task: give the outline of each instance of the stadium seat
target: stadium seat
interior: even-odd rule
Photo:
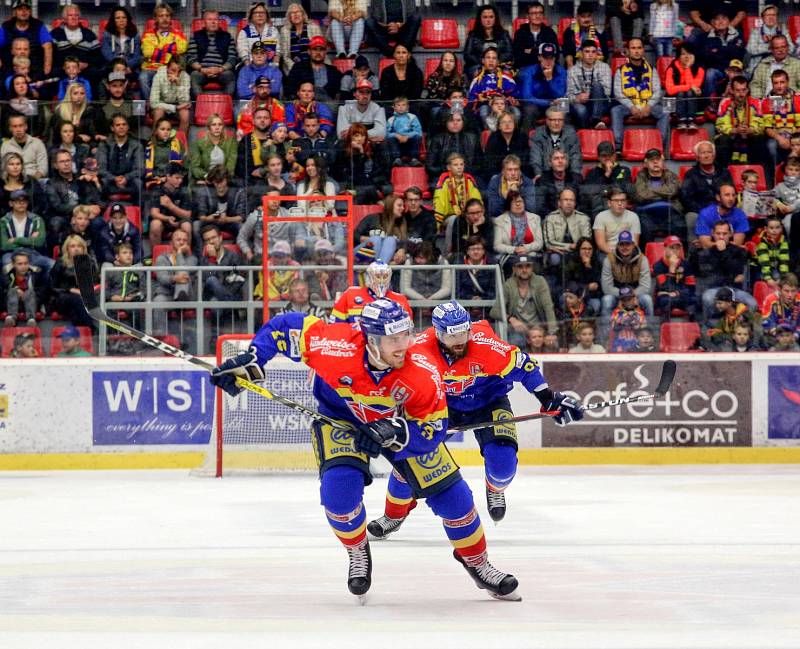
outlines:
[[[666,322],[661,325],[660,334],[660,351],[667,352],[698,351],[692,349],[699,338],[701,333],[699,324],[695,322]]]
[[[98,24],[98,31],[97,33],[98,39],[102,44],[103,35],[105,30],[108,23],[108,19],[101,19]]]
[[[27,333],[33,333],[35,337],[34,342],[34,347],[39,357],[43,355],[41,336],[41,332],[38,327],[30,327],[25,326],[21,327],[4,327],[0,332],[0,356],[9,358],[14,346],[14,339],[19,335]]]
[[[665,83],[665,74],[667,69],[673,60],[673,57],[667,56],[659,56],[656,63],[656,68],[661,82],[663,87]]]
[[[691,161],[695,160],[694,147],[699,142],[709,140],[708,132],[702,127],[697,129],[673,129],[671,133],[669,151],[669,155],[670,159],[680,161]]]
[[[194,18],[191,23],[191,32],[193,33],[202,30],[204,27],[204,22],[203,18]],[[227,20],[220,18],[219,23],[220,30],[227,31],[228,25]]]
[[[163,254],[169,254],[171,251],[171,244],[161,244],[153,246],[151,256],[154,266],[157,259]]]
[[[642,171],[643,167],[639,166],[632,166],[631,168],[630,166],[631,176],[631,183],[635,183],[638,176],[641,171]]]
[[[753,289],[753,295],[757,303],[759,310],[761,310],[767,297],[772,293],[775,293],[765,281],[761,280],[755,282]]]
[[[183,26],[181,21],[176,18],[172,18],[171,23],[171,27],[172,31],[183,33]],[[155,19],[153,18],[146,19],[144,31],[155,30]]]
[[[80,347],[94,355],[94,351],[91,328],[84,326],[78,326],[77,329],[80,335]],[[50,356],[55,357],[63,348],[62,340],[59,335],[67,328],[64,326],[54,327],[51,333],[51,343]]]
[[[394,61],[392,58],[388,58],[382,57],[379,62],[379,68],[378,73],[379,79],[382,75],[384,70],[391,65],[393,65]]]
[[[226,126],[234,126],[233,100],[232,97],[226,94],[215,94],[201,94],[196,98],[194,120],[194,124],[198,126],[205,126],[209,117],[214,113],[218,113],[222,118]]]
[[[529,22],[527,17],[519,17],[514,20],[512,26],[512,38],[518,29]]]
[[[436,71],[440,62],[440,57],[432,57],[425,60],[424,73],[424,80],[426,84],[431,74]],[[459,72],[462,70],[462,64],[460,59],[457,55],[456,60],[456,67]]]
[[[563,17],[559,20],[556,31],[558,43],[561,48],[563,45],[563,35],[565,30],[571,25],[573,18],[571,17]]]
[[[788,18],[787,24],[792,43],[795,43],[797,40],[799,34],[800,36],[800,15],[793,15]]]
[[[622,65],[627,62],[627,57],[623,56],[616,56],[611,59],[611,65],[612,77],[616,73],[617,69]]]
[[[137,227],[141,233],[142,229],[141,208],[137,205],[125,205],[126,215],[129,221]],[[103,214],[104,221],[109,221],[110,217],[111,204],[110,202]]]
[[[485,150],[490,136],[491,136],[491,131],[487,129],[481,132],[480,143],[481,149]]]
[[[400,195],[409,187],[416,186],[422,190],[424,196],[430,197],[428,190],[428,177],[423,167],[405,167],[401,166],[392,168],[391,177],[391,183],[393,187],[393,193]]]
[[[460,47],[460,43],[458,33],[458,25],[455,19],[443,18],[427,18],[422,20],[420,35],[420,42],[423,48],[428,49],[455,49]]]
[[[180,142],[184,148],[184,152],[185,150],[188,154],[189,149],[188,140],[185,132],[181,130],[176,130],[175,135],[176,139]]]
[[[355,59],[350,58],[342,59],[337,58],[332,60],[332,64],[338,69],[340,73],[345,74],[353,69],[355,63]]]
[[[383,210],[383,204],[376,204],[374,205],[353,205],[352,211],[353,229],[355,230],[359,223],[370,214],[381,213]]]
[[[63,25],[64,22],[62,18],[56,18],[52,21],[51,28],[54,29]],[[82,17],[80,20],[80,25],[87,29],[90,27],[89,20]]]
[[[758,16],[748,15],[745,19],[742,24],[743,34],[745,45],[748,41],[749,37],[751,31],[761,24],[761,20]]]
[[[737,191],[742,191],[743,185],[742,175],[745,171],[750,170],[756,171],[758,175],[757,187],[758,191],[767,191],[767,184],[764,169],[762,165],[750,164],[743,164],[741,165],[729,165],[728,168],[736,187]]]
[[[693,168],[693,165],[680,165],[678,173],[679,179],[682,183],[683,181],[685,176],[688,171]]]
[[[645,255],[649,262],[651,270],[653,269],[655,263],[663,258],[665,247],[663,242],[648,242],[645,247]]]
[[[467,26],[466,33],[469,34],[474,29],[475,23],[475,18],[473,17],[474,18],[469,18],[467,22]]]
[[[597,130],[593,129],[579,129],[577,132],[584,161],[597,161],[597,147],[602,141],[607,141],[614,145],[614,138],[612,132],[608,129]]]
[[[628,129],[624,131],[622,151],[622,159],[629,161],[639,161],[644,160],[645,153],[653,147],[663,152],[663,145],[660,133],[657,129]]]
[[[233,252],[242,257],[243,255],[241,248],[235,243],[224,243],[223,246],[226,249]]]

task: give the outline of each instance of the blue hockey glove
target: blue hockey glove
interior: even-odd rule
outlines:
[[[571,422],[581,420],[584,416],[584,411],[580,404],[570,397],[558,392],[554,392],[551,400],[542,407],[542,411],[558,411],[558,414],[553,417],[555,423],[560,426],[565,426]]]
[[[372,457],[378,457],[383,449],[388,449],[396,452],[402,450],[408,442],[409,435],[406,421],[399,417],[391,417],[359,425],[354,434],[354,444],[356,451],[364,453]]]
[[[236,377],[240,376],[250,381],[262,381],[265,377],[265,373],[258,363],[255,351],[252,349],[224,362],[211,371],[210,382],[215,386],[219,387],[232,396],[239,394],[243,389],[236,384]]]

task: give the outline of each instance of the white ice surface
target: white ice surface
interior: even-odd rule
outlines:
[[[418,507],[394,539],[373,543],[373,584],[368,605],[359,608],[346,588],[346,554],[324,523],[315,476],[305,475],[214,479],[189,477],[185,472],[0,473],[0,648],[125,649],[129,647],[219,649],[313,647],[499,648],[536,647],[568,648],[759,649],[800,647],[800,466],[699,466],[669,467],[525,468],[508,491],[509,512],[505,521],[495,527],[486,514],[480,471],[466,470],[483,518],[493,564],[519,577],[523,603],[496,602],[477,589],[453,558],[443,531],[426,506]],[[382,513],[384,480],[367,489],[368,516]]]

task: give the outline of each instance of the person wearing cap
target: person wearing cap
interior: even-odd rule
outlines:
[[[732,25],[726,9],[713,2],[715,8],[711,22],[712,29],[705,33],[698,46],[698,54],[706,71],[704,86],[704,92],[706,96],[710,96],[725,75],[726,66],[734,59],[741,61],[745,59],[746,51],[743,38],[737,28]]]
[[[204,9],[202,17],[203,21],[203,29],[194,32],[189,42],[186,57],[187,68],[190,72],[192,96],[196,98],[203,92],[206,85],[213,83],[221,87],[221,92],[232,96],[237,85],[234,70],[238,62],[236,48],[232,37],[227,31],[220,28],[219,12],[214,9]]]
[[[567,95],[570,106],[570,116],[576,129],[587,128],[603,129],[607,126],[602,120],[609,115],[610,107],[610,98],[612,90],[612,76],[610,66],[602,60],[602,52],[595,39],[585,39],[579,47],[580,58],[574,65],[568,68],[567,79]]]
[[[631,286],[622,286],[619,290],[618,304],[609,315],[609,352],[615,353],[626,352],[632,353],[637,351],[637,334],[640,329],[647,326],[647,315],[640,305],[636,291]]]
[[[328,7],[328,13],[330,20],[330,37],[336,48],[338,58],[356,58],[365,33],[365,21],[368,9],[368,0],[330,0]],[[347,37],[349,46],[344,42]]]
[[[527,22],[519,27],[514,34],[512,44],[514,60],[514,68],[520,70],[539,63],[539,48],[544,43],[550,43],[558,47],[558,38],[556,32],[545,21],[545,7],[541,2],[535,0],[527,6]]]
[[[96,154],[102,195],[105,199],[110,199],[111,195],[123,196],[129,203],[138,204],[142,187],[142,171],[144,164],[144,150],[139,140],[130,136],[130,129],[128,121],[123,113],[115,113],[110,120],[110,136],[98,145]]]
[[[526,255],[519,255],[511,258],[513,267],[512,276],[505,281],[502,287],[505,300],[508,329],[506,338],[509,343],[525,348],[527,331],[534,325],[545,326],[548,334],[557,334],[558,330],[557,320],[549,286],[544,278],[534,272],[534,259]],[[496,320],[502,320],[502,315],[499,299],[491,309],[490,317]]]
[[[774,343],[771,344],[768,351],[773,352],[796,352],[800,351],[800,346],[797,341],[798,335],[798,331],[792,323],[785,322],[780,324],[776,329],[774,336]]]
[[[336,129],[338,138],[344,137],[352,125],[356,123],[363,124],[367,129],[369,141],[374,145],[382,143],[386,136],[386,114],[384,108],[372,100],[372,85],[367,79],[360,79],[357,83],[355,89],[356,100],[348,101],[343,105],[339,107]]]
[[[97,249],[97,261],[101,266],[105,264],[114,265],[116,256],[116,248],[124,242],[131,246],[132,262],[138,264],[142,259],[142,237],[139,228],[132,222],[128,218],[125,206],[120,203],[113,203],[110,207],[108,222],[104,223],[96,238],[98,242]]]
[[[114,69],[109,73],[104,81],[100,86],[98,93],[99,97],[103,99],[101,110],[107,124],[111,124],[115,115],[122,114],[128,122],[130,136],[138,140],[139,126],[140,119],[133,115],[133,99],[138,97],[138,89],[134,92],[129,83],[125,72],[120,69]],[[121,68],[122,64],[118,61],[114,64],[114,68]]]
[[[600,25],[595,24],[594,18],[595,4],[587,1],[583,1],[578,4],[574,18],[562,34],[562,47],[566,68],[571,69],[583,56],[583,48],[585,40],[594,43],[596,50],[596,61],[608,60],[607,40],[604,35]]]
[[[557,149],[564,151],[568,157],[570,170],[582,170],[583,158],[575,127],[565,124],[566,113],[556,106],[551,106],[545,110],[545,124],[537,127],[530,138],[530,160],[534,176],[533,180],[537,181],[543,172],[551,168],[550,164],[552,152]]]
[[[281,51],[279,31],[272,20],[266,3],[260,1],[250,5],[246,18],[246,25],[238,31],[235,44],[237,56],[244,66],[250,65],[252,58],[253,46],[257,43],[261,43],[264,47],[267,61],[274,66],[279,66]]]
[[[519,96],[523,102],[523,110],[528,123],[532,123],[551,106],[556,105],[559,100],[567,96],[567,70],[557,62],[558,48],[553,43],[545,42],[540,45],[538,63],[520,71],[518,75],[520,87]]]
[[[653,241],[657,232],[677,235],[682,239],[686,239],[686,230],[682,206],[679,201],[680,181],[677,175],[665,166],[664,157],[660,150],[653,148],[645,153],[644,165],[636,179],[632,199],[641,224],[643,242]]]
[[[735,329],[738,324],[746,324],[751,330],[754,345],[758,348],[763,348],[764,340],[762,318],[756,307],[741,302],[738,297],[739,293],[731,287],[724,286],[713,291],[712,296],[712,310],[709,315],[713,313],[716,317],[710,317],[706,320],[707,324],[703,327],[702,342],[703,348],[709,351],[722,351],[732,348]]]
[[[255,96],[257,87],[262,84],[269,87],[269,95],[279,98],[283,84],[283,75],[279,66],[272,66],[267,59],[267,51],[263,43],[257,41],[252,48],[250,62],[239,69],[237,81],[237,95],[240,100],[250,100]]]
[[[699,247],[692,248],[689,257],[689,264],[695,270],[696,284],[696,294],[701,301],[703,321],[707,323],[713,314],[716,291],[720,287],[732,287],[737,301],[746,303],[753,309],[758,308],[754,296],[739,288],[743,286],[748,258],[748,252],[744,248],[732,243],[733,233],[730,222],[720,221],[714,225],[711,234],[712,246],[707,248]]]
[[[633,190],[632,178],[630,168],[619,163],[614,145],[607,141],[601,141],[597,147],[597,155],[598,161],[595,167],[589,170],[579,192],[579,203],[587,214],[594,217],[608,207],[607,200],[607,192],[613,188],[620,188],[627,194],[632,194]]]
[[[105,64],[104,69],[109,73],[115,60],[123,59],[125,63],[124,75],[132,81],[138,79],[142,62],[141,39],[135,20],[127,8],[120,6],[113,6],[110,12],[101,38],[101,55]]]
[[[269,112],[269,122],[268,129],[273,123],[286,122],[286,107],[274,95],[272,88],[272,83],[269,77],[262,75],[255,79],[253,87],[253,96],[244,106],[239,109],[237,119],[237,135],[239,139],[251,133],[254,127],[254,115],[257,110],[263,109]],[[277,68],[270,68],[270,74],[281,74]]]
[[[518,106],[519,88],[512,73],[500,67],[500,60],[498,50],[493,46],[489,46],[483,53],[481,60],[482,66],[478,68],[469,87],[467,96],[468,100],[479,113],[481,119],[485,120],[490,113],[489,101],[495,94],[502,94],[507,100],[510,105],[509,109],[519,121],[521,114]]]
[[[267,286],[269,300],[288,299],[290,286],[293,281],[300,278],[300,272],[291,267],[285,270],[270,270]],[[272,248],[269,253],[269,265],[273,267],[281,266],[300,267],[299,263],[291,258],[292,252],[291,246],[288,241],[280,239],[272,242]],[[253,293],[255,299],[263,298],[264,285],[263,274],[259,272],[259,279]]]
[[[746,45],[746,50],[749,57],[747,72],[750,79],[756,67],[764,58],[770,55],[772,37],[778,35],[789,35],[787,23],[779,20],[779,8],[774,4],[765,4],[760,13],[761,21],[751,29]]]
[[[613,96],[618,103],[611,110],[612,129],[617,150],[622,150],[625,117],[629,116],[636,120],[650,117],[656,120],[662,141],[662,147],[666,148],[669,141],[669,126],[670,114],[664,111],[662,100],[663,93],[659,75],[656,69],[644,59],[644,44],[641,38],[631,38],[628,42],[628,60],[619,67],[614,76]]]
[[[664,251],[662,259],[655,262],[652,273],[655,281],[655,305],[663,320],[670,321],[673,308],[688,312],[693,318],[696,300],[695,288],[696,282],[693,270],[685,258],[682,242],[677,236],[671,235],[663,239]]]
[[[190,125],[191,95],[191,79],[189,74],[185,71],[183,57],[174,57],[165,65],[160,67],[153,75],[149,98],[152,118],[155,123],[165,116],[177,115],[179,122],[179,129],[188,135],[188,130]]]
[[[384,57],[389,57],[393,54],[390,41],[396,44],[404,44],[410,52],[417,40],[417,36],[421,23],[421,18],[414,0],[371,0],[365,25],[367,36],[367,41],[378,48]]]
[[[61,358],[90,357],[92,354],[81,346],[81,334],[75,326],[70,325],[63,328],[58,336],[61,342],[61,349],[55,356]]]
[[[18,318],[23,312],[27,320],[26,325],[30,327],[37,326],[36,315],[43,309],[47,288],[46,270],[31,264],[31,251],[21,248],[13,252],[9,264],[4,264],[4,269],[0,278],[0,311],[6,311],[5,326],[11,327],[16,326]]]
[[[326,239],[318,239],[314,245],[312,258],[310,264],[318,266],[332,266],[341,267],[341,270],[323,269],[305,273],[308,284],[309,293],[312,300],[332,301],[347,289],[349,285],[345,268],[341,260],[337,257],[332,243]]]
[[[32,16],[32,5],[30,0],[15,0],[12,6],[12,15],[2,25],[2,35],[0,35],[0,45],[9,45],[17,38],[25,38],[29,43],[29,57],[31,61],[31,69],[35,71],[41,71],[45,78],[51,76],[54,61],[53,40],[47,28],[42,21]],[[11,68],[11,61],[9,57],[4,57],[3,66],[6,70]]]
[[[335,66],[326,63],[327,47],[327,40],[322,36],[313,36],[309,42],[309,58],[306,62],[302,60],[293,65],[285,80],[284,93],[285,97],[295,98],[300,85],[305,82],[313,82],[316,97],[322,101],[337,101],[339,96],[342,74]]]
[[[651,317],[654,313],[653,302],[651,295],[651,274],[648,260],[641,252],[637,245],[635,235],[629,230],[622,230],[618,235],[615,247],[606,257],[603,263],[601,278],[601,285],[603,293],[602,304],[602,314],[608,316],[613,311],[621,295],[620,290],[623,286],[632,288],[646,314]]]
[[[176,57],[184,55],[187,49],[188,41],[178,24],[173,23],[173,10],[168,4],[158,3],[153,10],[154,26],[143,33],[142,40],[142,68],[139,79],[143,99],[149,99],[153,80],[157,72]]]
[[[703,98],[703,88],[705,76],[705,69],[700,66],[696,53],[695,47],[689,42],[683,42],[678,47],[678,56],[671,61],[664,74],[666,96],[676,98],[675,114],[678,119],[678,129],[697,127],[696,120],[705,102]]]
[[[186,171],[183,165],[175,162],[171,162],[166,166],[163,181],[154,188],[146,204],[146,214],[150,217],[149,236],[151,247],[161,244],[163,236],[167,235],[177,228],[184,231],[191,241],[192,231],[191,224],[194,206],[185,187],[183,187]]]
[[[762,98],[769,96],[772,89],[771,76],[773,72],[780,69],[786,72],[789,79],[788,86],[793,89],[800,89],[800,60],[791,54],[791,45],[788,35],[779,34],[772,37],[770,41],[770,55],[762,59],[755,67],[751,83],[751,93],[753,97]]]
[[[358,55],[355,59],[355,63],[352,69],[343,74],[340,88],[341,90],[341,98],[344,100],[354,99],[354,94],[355,84],[362,79],[366,79],[372,84],[373,88],[378,88],[380,82],[376,73],[371,70],[368,59],[363,55]]]

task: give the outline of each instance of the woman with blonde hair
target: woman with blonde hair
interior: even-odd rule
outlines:
[[[73,124],[77,132],[76,142],[80,142],[92,147],[100,141],[105,140],[108,130],[106,120],[103,112],[87,101],[86,90],[82,83],[76,82],[70,84],[67,88],[64,99],[59,102],[55,108],[48,129],[48,139],[52,141],[55,133],[59,132],[62,124],[66,122]]]
[[[94,327],[93,321],[89,316],[83,305],[75,276],[74,263],[75,256],[88,254],[88,247],[86,242],[80,235],[74,234],[66,237],[61,247],[61,255],[55,264],[50,274],[51,296],[51,309],[68,319],[73,325]],[[92,271],[92,283],[96,284],[99,280],[99,274],[95,259],[90,256]]]
[[[245,66],[250,64],[252,47],[257,42],[261,43],[267,53],[267,62],[278,67],[282,53],[281,42],[278,29],[274,25],[265,2],[260,1],[255,3],[249,8],[247,16],[247,23],[239,32],[236,39],[237,54]]]
[[[322,36],[321,29],[315,22],[311,21],[300,3],[292,3],[287,7],[286,20],[280,31],[280,51],[283,57],[284,74],[288,74],[295,63],[309,60],[309,42],[315,36]]]
[[[224,167],[232,177],[234,175],[237,157],[237,138],[228,135],[225,131],[224,121],[218,113],[211,114],[206,123],[206,132],[204,136],[193,141],[190,147],[189,169],[193,182],[199,185],[205,185],[207,172],[215,166]]]
[[[0,164],[0,205],[0,216],[7,214],[10,210],[10,193],[16,190],[25,190],[29,198],[29,211],[42,216],[47,207],[44,192],[38,191],[39,185],[25,173],[24,161],[21,155],[15,152],[9,152],[4,155]]]

